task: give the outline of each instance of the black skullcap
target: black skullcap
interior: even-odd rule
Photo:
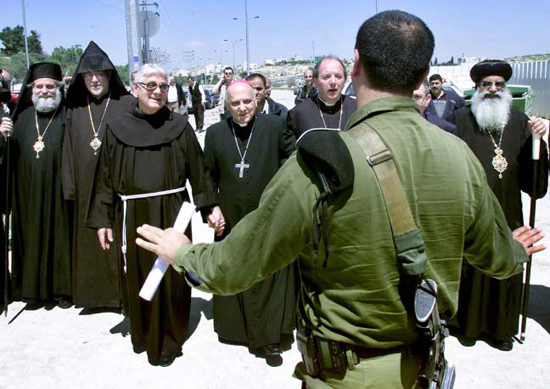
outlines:
[[[28,81],[28,83],[34,82],[36,80],[42,78],[47,78],[54,79],[60,81],[62,80],[62,74],[61,69],[59,65],[55,63],[44,62],[42,63],[36,63],[32,65],[29,70],[30,74]]]
[[[477,84],[484,78],[490,76],[502,76],[507,82],[512,76],[512,68],[507,62],[500,60],[485,60],[480,62],[473,66],[470,72],[470,76],[473,81]]]

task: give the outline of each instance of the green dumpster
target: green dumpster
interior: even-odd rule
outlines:
[[[531,111],[534,98],[534,95],[531,86],[527,85],[507,85],[507,88],[511,93],[513,97],[512,107],[517,109],[523,112],[527,115],[530,116]],[[471,99],[475,91],[474,89],[468,89],[464,91],[464,97],[468,106],[471,104]]]

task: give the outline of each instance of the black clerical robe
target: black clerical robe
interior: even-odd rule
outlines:
[[[63,190],[66,199],[74,202],[73,237],[73,300],[76,306],[89,308],[100,307],[120,307],[123,296],[123,270],[121,253],[117,250],[104,251],[99,244],[96,231],[85,226],[85,218],[90,199],[90,193],[99,156],[99,148],[96,152],[90,144],[94,138],[87,99],[82,99],[69,107],[67,112],[63,159]],[[130,95],[119,96],[115,91],[98,100],[89,97],[89,105],[93,121],[99,140],[104,141],[106,122],[136,107],[135,98]],[[87,90],[82,93],[88,94]]]
[[[332,106],[327,106],[319,97],[319,95],[315,95],[299,104],[289,111],[287,119],[287,126],[295,135],[296,139],[307,130],[314,128],[337,128],[344,129],[348,120],[357,108],[357,103],[355,99],[346,95],[342,95],[341,100]]]
[[[224,237],[246,215],[257,208],[262,192],[280,167],[294,150],[294,137],[286,128],[284,119],[273,115],[260,115],[245,127],[241,127],[233,122],[230,118],[215,124],[207,130],[205,141],[205,162],[219,192],[220,205],[226,222]],[[286,344],[291,342],[294,325],[296,292],[294,268],[289,266],[253,286],[248,290],[233,296],[214,296],[214,327],[221,341],[248,345],[252,350],[272,344]],[[235,165],[241,165],[241,157],[237,148],[237,143],[243,156],[248,143],[248,148],[243,162],[249,166],[243,168],[242,178],[239,177],[241,169]]]
[[[5,238],[5,232],[3,220],[0,220],[0,294],[1,292],[0,301],[0,314],[3,312],[9,301],[5,301],[4,294],[5,290],[8,286],[5,280],[8,273],[8,269],[6,265]],[[0,187],[3,189],[0,189],[0,218],[4,216],[6,204],[5,193],[6,178],[5,167],[5,142],[2,136],[0,136]]]
[[[492,162],[495,155],[495,148],[490,136],[479,129],[475,117],[468,106],[454,112],[450,119],[458,128],[458,136],[465,141],[479,160],[486,173],[488,183],[501,205],[509,226],[512,230],[524,225],[521,197],[521,190],[531,195],[533,188],[533,162],[531,158],[532,140],[527,123],[528,117],[520,111],[512,109],[510,118],[504,130],[501,148],[509,166],[503,173],[502,179],[498,178],[499,173],[493,169]],[[522,287],[522,273],[505,280],[498,280],[484,275],[464,261],[459,294],[459,305],[458,312],[452,324],[457,327],[457,333],[470,338],[478,338],[482,335],[501,340],[516,334],[518,329]],[[548,184],[548,156],[545,143],[539,164],[537,198],[544,197]],[[500,140],[500,135],[493,135],[497,145]]]
[[[137,111],[126,113],[108,122],[93,186],[88,217],[88,225],[96,229],[106,227],[114,228],[115,241],[110,250],[120,250],[123,219],[122,209],[123,203],[119,196],[157,192],[184,187],[188,179],[192,187],[194,204],[200,209],[209,208],[215,203],[215,194],[208,190],[201,148],[194,133],[185,116],[174,114],[164,107],[153,115],[144,115]],[[148,302],[137,296],[157,256],[135,245],[136,228],[146,223],[161,228],[172,227],[182,203],[190,200],[187,191],[173,194],[133,200],[128,200],[126,217],[127,237],[127,271],[126,278],[132,343],[136,352],[147,351],[151,364],[158,364],[162,359],[179,353],[187,335],[189,320],[191,292],[184,278],[170,267],[152,301]]]
[[[32,147],[37,141],[37,134],[34,107],[30,106],[21,113],[14,125],[13,144],[14,185],[12,215],[13,260],[12,265],[14,299],[32,302],[52,300],[55,296],[64,297],[71,297],[71,244],[68,207],[63,197],[61,179],[61,164],[63,140],[65,128],[65,111],[63,105],[54,113],[38,114],[38,123],[45,147],[38,155]],[[52,117],[51,125],[47,127]]]

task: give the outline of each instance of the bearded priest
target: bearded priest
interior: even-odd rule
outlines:
[[[13,130],[13,147],[11,155],[13,169],[13,202],[12,213],[13,259],[12,266],[13,300],[19,300],[39,306],[55,302],[62,308],[71,307],[71,258],[69,220],[67,205],[64,200],[61,185],[61,165],[62,149],[65,127],[65,108],[63,103],[62,82],[62,74],[59,65],[52,63],[36,63],[31,66],[24,80],[19,100],[11,119],[3,118],[0,130],[4,135]]]
[[[539,118],[530,119],[523,113],[511,107],[512,96],[505,83],[512,77],[512,68],[508,63],[498,60],[487,60],[476,64],[471,70],[470,75],[477,87],[470,107],[464,107],[454,112],[449,120],[458,127],[458,136],[465,141],[479,160],[485,171],[488,183],[501,205],[509,226],[513,230],[524,225],[521,198],[521,191],[531,194],[533,190],[533,179],[537,181],[536,198],[545,196],[548,184],[548,161],[546,145],[543,141],[542,153],[538,162],[532,160],[532,134],[545,135],[546,127]],[[484,275],[464,261],[461,280],[458,312],[454,320],[455,332],[469,340],[485,339],[491,346],[508,352],[513,346],[513,336],[517,334],[521,301],[522,283],[522,274],[501,281]],[[533,163],[538,163],[538,177],[533,177]]]

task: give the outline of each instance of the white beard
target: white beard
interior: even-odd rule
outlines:
[[[505,124],[508,120],[511,110],[512,96],[508,89],[496,93],[500,98],[484,98],[490,92],[485,92],[477,89],[472,98],[472,104],[471,109],[481,130],[485,132],[489,131],[494,132],[501,132]]]
[[[35,108],[37,112],[45,113],[53,111],[60,105],[61,99],[61,91],[57,89],[55,96],[42,97],[32,94],[31,98]]]

